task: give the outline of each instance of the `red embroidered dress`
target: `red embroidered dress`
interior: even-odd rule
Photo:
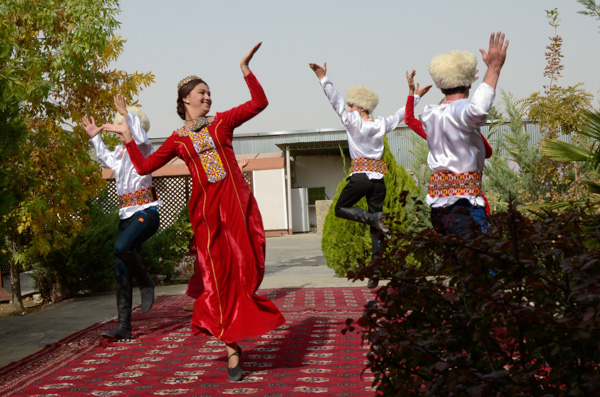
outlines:
[[[193,182],[193,188],[189,206],[190,217],[194,231],[197,254],[194,274],[189,283],[187,294],[196,298],[191,324],[194,333],[209,333],[227,343],[263,334],[283,324],[285,319],[271,301],[255,294],[264,276],[265,240],[263,224],[257,203],[237,164],[232,145],[234,129],[261,112],[268,104],[264,91],[253,73],[244,78],[250,90],[251,100],[237,107],[215,115],[211,123],[200,131],[192,132],[182,129],[175,131],[153,155],[145,159],[133,141],[126,146],[137,172],[147,174],[163,166],[175,156],[184,160],[189,168]]]

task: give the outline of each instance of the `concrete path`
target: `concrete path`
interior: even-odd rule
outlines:
[[[109,321],[116,317],[116,300],[114,292],[107,292],[71,299],[49,306],[43,310],[19,317],[0,317],[0,367],[23,358],[42,349],[47,345],[58,341],[74,333],[101,321]],[[283,288],[303,288],[365,286],[367,281],[354,283],[344,278],[338,278],[331,269],[326,266],[320,247],[321,235],[314,233],[306,233],[289,236],[267,238],[266,272],[260,289]],[[174,285],[172,286],[157,286],[156,296],[181,294],[185,293],[186,285]],[[134,290],[134,307],[140,304],[139,293]]]

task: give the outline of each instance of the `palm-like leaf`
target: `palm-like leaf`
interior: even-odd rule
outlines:
[[[587,111],[584,114],[585,123],[582,130],[581,134],[590,138],[594,141],[594,146],[592,158],[590,160],[591,165],[594,170],[598,170],[600,163],[600,113],[598,112],[595,113]]]
[[[577,161],[586,162],[589,166],[591,171],[586,175],[586,183],[591,194],[600,194],[600,184],[597,183],[600,179],[600,113],[596,113],[585,111],[584,116],[585,122],[580,135],[585,136],[591,139],[592,144],[590,149],[554,139],[543,141],[540,145],[540,151],[546,156],[557,161]]]
[[[546,156],[556,161],[589,161],[592,155],[590,151],[584,148],[569,143],[554,139],[550,139],[544,140],[540,143],[540,151]]]

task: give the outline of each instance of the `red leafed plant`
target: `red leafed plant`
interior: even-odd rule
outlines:
[[[524,216],[511,204],[508,211],[492,215],[490,232],[469,240],[437,235],[430,229],[396,234],[390,242],[385,256],[349,274],[352,279],[369,278],[376,272],[393,276],[380,282],[376,300],[369,302],[357,322],[370,349],[366,371],[373,372],[377,395],[426,396],[587,396],[600,394],[600,214],[574,207],[561,213],[544,212],[530,218]],[[354,330],[356,324],[349,319],[346,330]]]

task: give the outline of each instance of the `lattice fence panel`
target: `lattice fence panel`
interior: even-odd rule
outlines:
[[[244,178],[250,187],[253,192],[253,174],[250,170],[250,172],[243,172],[243,174]]]
[[[174,177],[153,177],[153,185],[155,186],[158,197],[164,203],[157,207],[160,215],[160,231],[171,225],[177,218],[182,208],[187,206],[191,192],[191,176],[176,176]],[[102,196],[102,209],[107,213],[118,207],[118,201],[114,179],[108,179],[106,187],[106,195]]]
[[[107,213],[116,208],[118,208],[118,200],[116,190],[116,183],[114,179],[108,179],[105,189],[107,194],[103,197],[102,204],[102,208],[105,213]]]
[[[158,197],[164,203],[158,207],[160,217],[160,226],[161,230],[174,223],[183,207],[187,207],[191,192],[191,176],[177,176],[175,177],[154,177],[153,181]]]

